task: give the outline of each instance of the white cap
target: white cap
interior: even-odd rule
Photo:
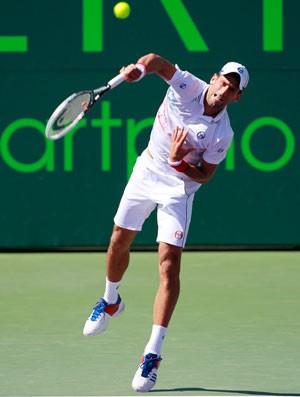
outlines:
[[[224,75],[231,73],[237,73],[240,77],[240,81],[239,86],[240,90],[242,90],[246,88],[249,81],[249,74],[245,66],[239,63],[233,62],[227,62],[222,68],[219,73],[219,74]]]

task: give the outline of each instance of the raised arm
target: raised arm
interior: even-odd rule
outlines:
[[[170,80],[173,76],[176,71],[175,65],[158,55],[153,53],[150,53],[138,59],[137,64],[142,64],[146,69],[146,74],[155,73],[159,76],[165,80]],[[125,66],[120,70],[123,74],[126,81],[133,82],[139,79],[141,75],[140,69],[136,67],[136,64],[131,64],[126,66]]]

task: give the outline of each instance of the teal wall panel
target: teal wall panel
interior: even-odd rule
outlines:
[[[49,2],[16,0],[3,6],[0,18],[0,63],[2,100],[0,123],[0,172],[2,183],[0,199],[1,210],[0,248],[5,249],[107,246],[109,240],[115,211],[135,159],[147,144],[153,118],[167,88],[166,84],[154,74],[135,84],[123,84],[105,97],[103,101],[94,107],[72,137],[53,142],[45,138],[44,129],[51,112],[65,97],[76,91],[95,88],[116,75],[122,66],[135,61],[144,53],[155,52],[206,80],[227,61],[234,60],[245,64],[250,72],[250,84],[239,103],[228,108],[236,136],[226,159],[219,167],[212,181],[200,189],[195,198],[194,213],[187,245],[228,246],[300,246],[299,222],[300,185],[299,128],[298,91],[300,72],[300,57],[298,53],[298,16],[300,12],[300,3],[296,0],[255,0],[250,2],[216,0],[212,3],[198,0],[177,0],[129,1],[132,11],[130,17],[124,20],[116,19],[112,12],[115,2],[110,0],[54,1]],[[135,241],[136,246],[155,245],[156,220],[153,214]]]

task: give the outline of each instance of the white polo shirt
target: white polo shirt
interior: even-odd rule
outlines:
[[[209,85],[187,71],[181,71],[176,64],[177,70],[171,80],[167,81],[170,86],[162,103],[157,113],[150,137],[149,148],[153,157],[153,164],[156,171],[160,173],[171,174],[187,181],[191,189],[195,192],[201,185],[195,181],[192,181],[189,177],[172,169],[167,162],[169,154],[172,131],[178,126],[188,130],[188,136],[186,140],[186,145],[191,146],[197,149],[189,154],[184,158],[188,163],[199,164],[203,159],[207,162],[213,164],[218,164],[225,158],[227,150],[231,144],[233,133],[226,108],[221,111],[215,118],[204,115],[204,106],[203,101]]]

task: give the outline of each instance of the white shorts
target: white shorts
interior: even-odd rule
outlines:
[[[157,209],[157,219],[158,227],[157,242],[163,242],[184,248],[187,236],[191,218],[194,193],[188,195],[185,190],[185,185],[184,181],[177,177],[172,175],[167,175],[154,172],[153,167],[153,160],[145,151],[143,154],[138,158],[134,167],[133,172],[122,196],[114,221],[116,225],[126,229],[140,231],[144,222],[156,207]]]

